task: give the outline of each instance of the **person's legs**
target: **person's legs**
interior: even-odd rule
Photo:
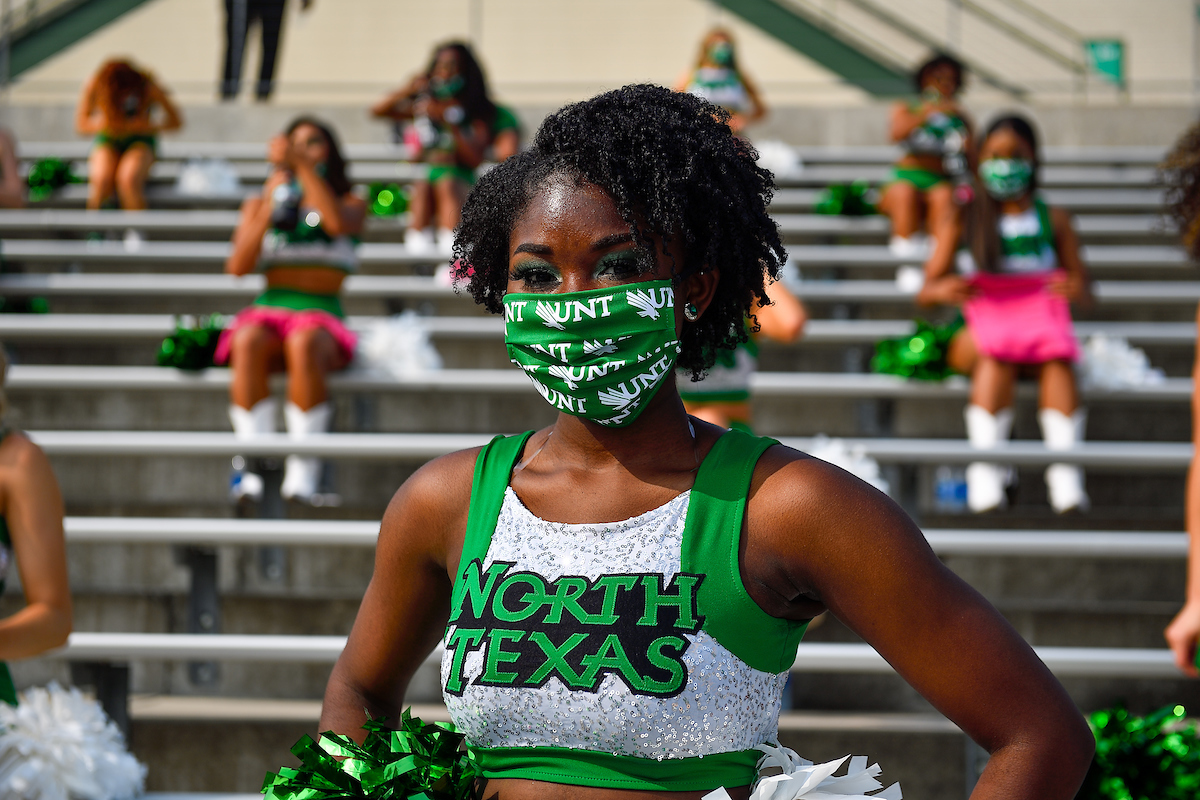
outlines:
[[[153,151],[149,145],[143,142],[138,142],[131,145],[120,158],[116,168],[115,183],[121,208],[125,210],[144,210],[147,206],[145,196],[145,185],[152,165],[155,159]]]
[[[275,401],[270,395],[268,381],[270,372],[281,364],[282,340],[266,326],[247,325],[234,332],[230,350],[230,365],[233,373],[231,382],[229,414],[236,438],[250,438],[264,434],[274,433],[277,408]],[[231,497],[235,502],[244,499],[259,501],[263,495],[263,482],[259,475],[247,469],[244,457],[235,456],[230,488]]]
[[[907,240],[921,229],[921,214],[923,207],[922,192],[914,185],[906,181],[896,180],[885,188],[879,204],[879,210],[890,218],[892,225],[892,235]]]
[[[259,76],[255,91],[257,100],[267,100],[273,89],[273,78],[284,17],[285,4],[284,0],[253,0],[260,21],[262,46]]]
[[[221,99],[226,100],[232,99],[238,94],[249,21],[248,0],[224,0],[226,16],[224,66],[221,87]]]
[[[978,355],[972,375],[971,400],[964,413],[969,443],[973,449],[988,450],[998,448],[1010,437],[1013,418],[1013,402],[1016,374],[1015,366],[984,355]],[[1009,476],[1009,468],[991,462],[972,462],[967,468],[968,507],[974,512],[980,513],[1001,507],[1006,501],[1005,490]]]
[[[425,253],[432,252],[434,243],[432,235],[426,230],[433,225],[434,209],[433,188],[427,180],[419,180],[412,185],[409,209],[409,224],[405,236],[405,247],[414,253]]]
[[[978,363],[979,355],[973,338],[970,333],[969,329],[964,326],[952,337],[947,347],[947,364],[955,372],[962,375],[972,375]]]
[[[329,371],[344,368],[348,362],[331,333],[319,327],[307,327],[291,331],[283,344],[289,379],[289,401],[285,409],[285,420],[289,437],[300,439],[328,431],[334,407],[327,400],[326,376]],[[321,472],[320,458],[293,455],[287,457],[281,493],[285,498],[308,501],[316,494]]]
[[[98,144],[92,150],[89,156],[88,167],[88,188],[87,209],[98,210],[115,191],[117,168],[120,156],[116,149],[110,144]]]
[[[1042,365],[1040,377],[1039,420],[1047,450],[1071,450],[1083,439],[1086,422],[1086,409],[1078,408],[1078,396],[1072,367],[1067,361],[1052,361]],[[1076,464],[1053,463],[1046,470],[1045,477],[1050,502],[1055,511],[1062,513],[1077,509],[1085,510],[1091,505],[1084,486],[1083,470]]]
[[[927,211],[926,227],[930,237],[936,240],[942,237],[953,237],[957,213],[954,204],[952,184],[946,182],[940,182],[929,189],[924,195]]]
[[[434,183],[433,187],[437,225],[437,243],[439,251],[448,253],[452,244],[454,230],[461,222],[461,211],[467,192],[467,186],[459,178],[447,176]]]

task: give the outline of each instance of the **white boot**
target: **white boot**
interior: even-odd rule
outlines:
[[[1077,465],[1064,463],[1053,463],[1046,469],[1045,476],[1050,503],[1056,512],[1063,513],[1076,509],[1086,511],[1090,506],[1090,500],[1085,490],[1083,470]],[[1086,421],[1086,409],[1078,408],[1069,416],[1053,409],[1040,409],[1038,416],[1047,449],[1053,451],[1065,451],[1073,449],[1082,440]]]
[[[406,249],[410,254],[419,255],[429,255],[435,253],[435,245],[433,232],[429,229],[415,229],[411,228],[406,231],[404,241]]]
[[[929,250],[928,238],[924,234],[916,233],[909,237],[894,235],[889,240],[889,251],[895,256],[923,261],[927,258]],[[906,264],[898,267],[896,275],[896,286],[902,291],[914,294],[920,290],[924,283],[924,269],[922,264]]]
[[[440,228],[436,230],[435,250],[438,255],[450,256],[453,252],[454,235],[454,231],[450,229]]]
[[[316,457],[291,455],[285,460],[285,472],[280,492],[284,498],[310,502],[317,491],[322,465],[321,459]],[[303,439],[315,434],[325,433],[329,427],[333,411],[332,403],[325,401],[305,411],[290,402],[285,406],[285,420],[288,434],[291,439]]]
[[[966,472],[968,506],[973,513],[980,513],[1003,507],[1007,500],[1005,490],[1009,477],[1009,469],[1002,465],[986,462],[975,462],[968,465]],[[1012,408],[1001,409],[994,415],[977,405],[968,405],[964,413],[969,443],[973,449],[986,450],[995,449],[1010,438],[1013,419]]]
[[[229,407],[229,414],[236,438],[241,439],[252,438],[262,434],[274,433],[277,407],[275,399],[268,396],[248,409],[232,403]],[[233,461],[234,470],[231,477],[230,490],[231,501],[236,502],[246,499],[258,502],[263,498],[263,481],[260,475],[245,469],[245,459],[236,455]]]

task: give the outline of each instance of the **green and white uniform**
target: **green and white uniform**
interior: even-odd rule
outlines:
[[[1060,268],[1049,209],[1040,198],[1035,198],[1031,208],[1017,214],[1002,214],[998,221],[1000,240],[1000,258],[998,264],[998,273],[1012,275],[1027,275],[1047,273]],[[957,271],[963,276],[970,277],[978,272],[974,259],[969,250],[959,249],[956,258]]]
[[[750,480],[760,455],[776,442],[733,431],[723,434],[699,468],[693,488],[645,514],[616,523],[553,523],[533,516],[509,486],[511,472],[530,434],[493,440],[478,456],[464,545],[454,589],[441,672],[444,697],[453,722],[463,733],[485,776],[646,791],[691,791],[752,784],[760,753],[756,746],[776,740],[782,690],[806,624],[772,618],[755,603],[741,582],[738,549]]]
[[[748,91],[737,70],[727,67],[700,67],[695,70],[685,90],[686,92],[700,97],[715,105],[725,109],[732,114],[749,112],[754,107]]]

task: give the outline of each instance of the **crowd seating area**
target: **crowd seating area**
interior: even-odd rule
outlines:
[[[153,366],[155,350],[178,316],[236,312],[259,288],[259,279],[221,274],[241,195],[184,197],[173,186],[184,159],[229,158],[249,193],[266,176],[261,144],[165,143],[152,175],[149,212],[84,212],[81,184],[26,210],[0,212],[0,296],[45,296],[50,314],[0,314],[0,337],[13,357],[8,386],[14,421],[50,454],[64,490],[77,630],[66,649],[13,667],[18,681],[90,680],[114,716],[130,727],[133,751],[151,764],[149,787],[165,800],[182,792],[255,791],[264,771],[284,763],[290,743],[315,725],[315,708],[367,581],[379,518],[397,485],[428,458],[552,421],[551,412],[505,356],[500,322],[433,278],[434,262],[404,251],[402,217],[371,219],[360,253],[364,270],[345,285],[350,327],[364,331],[379,318],[411,308],[420,314],[446,368],[398,378],[354,367],[334,379],[335,432],[296,445],[283,434],[235,443],[226,416],[228,373],[217,368],[194,375]],[[840,436],[850,451],[877,459],[896,499],[920,522],[935,552],[1002,610],[1061,678],[1085,711],[1122,700],[1140,709],[1173,701],[1196,706],[1200,692],[1174,669],[1160,634],[1184,597],[1183,475],[1191,456],[1189,404],[1200,282],[1159,214],[1163,195],[1152,179],[1158,148],[1047,149],[1042,182],[1049,200],[1074,210],[1088,265],[1098,278],[1095,306],[1079,311],[1077,333],[1124,336],[1167,373],[1165,382],[1117,389],[1087,388],[1088,440],[1071,458],[1087,468],[1092,511],[1059,519],[1047,507],[1040,470],[1063,455],[1045,450],[1035,428],[1033,386],[1021,386],[1014,443],[982,454],[967,447],[962,418],[967,382],[918,383],[866,372],[874,341],[912,330],[913,298],[896,286],[886,220],[811,214],[816,193],[830,181],[881,180],[895,153],[889,148],[801,149],[802,169],[784,178],[773,208],[795,268],[787,278],[812,315],[802,342],[764,346],[755,392],[756,429],[803,450]],[[979,763],[973,752],[947,759],[963,737],[897,678],[883,660],[834,619],[815,627],[798,653],[791,705],[782,724],[784,741],[811,758],[840,757],[851,747],[874,754],[911,797],[939,796],[947,772],[923,768],[913,752],[954,762],[968,786]],[[339,506],[299,509],[265,503],[261,519],[237,518],[226,497],[231,455],[276,459],[293,451],[324,456]],[[1017,465],[1020,479],[1014,507],[974,518],[940,490],[964,463],[983,457]],[[412,173],[388,146],[349,145],[354,181],[407,180]],[[85,157],[85,143],[24,142],[21,157]],[[416,679],[410,701],[438,704],[436,667],[430,663]],[[205,763],[188,763],[183,753],[201,739],[209,744]],[[118,237],[130,227],[145,239],[132,250]]]

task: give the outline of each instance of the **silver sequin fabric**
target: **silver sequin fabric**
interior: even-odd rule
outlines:
[[[554,676],[539,689],[481,686],[472,683],[484,670],[484,650],[475,650],[466,657],[464,675],[470,680],[461,697],[443,693],[453,722],[474,747],[559,747],[657,759],[687,758],[749,749],[776,738],[781,697],[787,674],[766,673],[749,667],[704,630],[687,637],[691,643],[682,657],[689,677],[682,693],[670,698],[636,695],[614,674],[607,675],[597,692],[571,691]],[[548,522],[533,515],[508,487],[483,568],[495,561],[515,562],[515,569],[534,571],[550,581],[569,574],[594,580],[604,574],[661,573],[667,583],[680,569],[681,544],[690,495],[687,491],[657,509],[618,523],[572,524]],[[443,687],[450,673],[452,653],[444,653],[441,670]]]

